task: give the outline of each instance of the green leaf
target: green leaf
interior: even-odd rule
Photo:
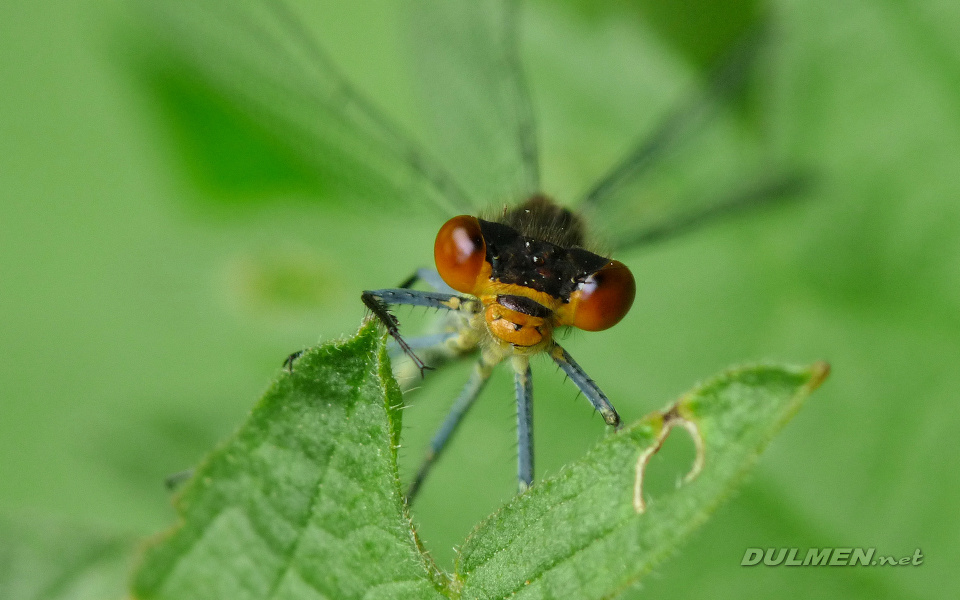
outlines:
[[[581,459],[505,506],[474,531],[461,549],[457,569],[463,588],[461,598],[610,598],[632,585],[668,554],[684,536],[702,523],[752,464],[774,433],[793,415],[807,395],[822,382],[829,370],[825,362],[804,369],[763,366],[734,369],[691,391],[666,410],[654,413],[603,441]],[[658,450],[668,433],[678,425],[691,431],[699,456],[684,485],[648,504],[642,493],[643,474],[649,457]]]
[[[95,535],[75,527],[56,523],[22,523],[0,519],[0,598],[7,600],[109,600],[122,598],[133,547],[130,540],[104,535]]]
[[[147,552],[133,585],[136,598],[403,598],[610,597],[634,583],[706,517],[755,460],[763,446],[828,373],[824,363],[805,369],[762,366],[733,370],[690,392],[666,410],[654,413],[602,441],[586,456],[512,501],[476,529],[463,545],[452,577],[438,570],[421,546],[406,509],[399,484],[396,459],[401,423],[401,397],[375,325],[369,322],[351,340],[323,345],[300,357],[292,374],[283,374],[265,395],[241,429],[203,463],[176,502],[183,522]],[[693,433],[699,455],[688,483],[648,504],[641,487],[646,463],[677,424]]]
[[[319,346],[300,357],[292,374],[283,374],[264,396],[240,430],[201,465],[176,502],[183,521],[165,540],[149,549],[134,581],[134,594],[139,598],[209,598],[239,600],[250,598],[427,598],[438,596],[434,586],[441,585],[440,574],[420,551],[405,508],[397,477],[396,456],[400,424],[400,394],[375,325],[370,322],[353,339]]]

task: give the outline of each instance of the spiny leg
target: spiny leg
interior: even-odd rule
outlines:
[[[478,349],[479,341],[477,333],[465,320],[458,329],[432,335],[428,335],[407,340],[409,345],[414,348],[425,362],[438,369],[451,362],[473,354]],[[404,391],[411,389],[410,383],[416,380],[420,372],[414,373],[416,366],[412,361],[407,360],[399,361],[396,356],[402,352],[397,344],[392,344],[388,347],[391,358],[394,362],[394,375]],[[433,340],[442,340],[435,344],[420,346],[421,343],[426,344]]]
[[[522,493],[532,485],[534,475],[532,393],[532,375],[528,357],[517,356],[512,360],[515,371],[515,384],[517,404],[518,444],[518,470],[519,492]]]
[[[424,335],[406,339],[407,345],[411,349],[416,350],[429,349],[443,345],[449,340],[457,335],[457,331],[448,331],[437,333]],[[395,358],[401,352],[401,348],[397,345],[388,345],[388,352],[391,358]]]
[[[398,285],[398,289],[410,289],[418,282],[424,283],[436,292],[456,294],[456,291],[449,287],[442,279],[437,271],[425,268],[418,268],[411,276]],[[418,350],[427,349],[434,347],[441,346],[457,333],[453,331],[435,333],[406,339],[409,349]],[[395,358],[402,350],[397,343],[388,348],[391,358]]]
[[[607,425],[618,428],[620,424],[620,417],[606,396],[595,383],[562,347],[555,343],[550,352],[551,357],[575,384],[601,414]]]
[[[449,310],[461,310],[469,312],[477,312],[479,308],[479,302],[471,298],[454,294],[403,289],[365,290],[360,297],[367,307],[384,325],[397,344],[411,359],[418,368],[422,377],[425,370],[431,369],[413,351],[407,342],[399,334],[399,322],[394,315],[390,312],[388,307],[392,305],[402,305],[421,306]]]
[[[455,291],[451,288],[440,278],[439,273],[431,269],[419,268],[416,272],[401,283],[397,288],[404,289],[412,287],[417,281],[422,281],[432,288],[437,292],[445,293],[455,295]],[[303,349],[294,352],[287,356],[281,366],[292,373],[294,362],[307,350]],[[418,348],[411,343],[409,348],[413,349]]]
[[[430,470],[444,449],[465,415],[476,399],[487,382],[494,367],[497,363],[482,356],[477,362],[469,379],[444,421],[432,439],[428,450],[407,492],[407,500],[408,504],[412,502]]]

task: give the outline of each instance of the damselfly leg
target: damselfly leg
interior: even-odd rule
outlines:
[[[387,331],[403,351],[414,363],[423,375],[424,371],[433,368],[424,363],[399,333],[399,322],[388,308],[393,305],[407,305],[449,310],[473,314],[480,312],[480,304],[475,298],[454,294],[439,292],[431,292],[408,289],[365,290],[361,295],[362,301],[376,318],[386,327]]]
[[[512,362],[515,374],[515,387],[517,406],[518,462],[518,489],[521,494],[532,485],[534,476],[533,429],[533,402],[532,375],[528,356],[515,356]]]
[[[555,344],[550,352],[551,357],[587,398],[603,418],[606,424],[612,427],[619,428],[620,424],[620,419],[619,415],[606,396],[585,372],[559,344]]]
[[[407,491],[407,500],[409,504],[414,499],[430,470],[445,448],[466,414],[473,404],[488,381],[493,369],[499,361],[493,360],[491,356],[487,355],[481,357],[476,363],[469,379],[439,428],[431,440],[430,445]]]

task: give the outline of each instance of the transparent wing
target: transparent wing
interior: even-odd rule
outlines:
[[[298,15],[279,0],[161,0],[141,3],[146,23],[160,57],[213,91],[316,172],[335,196],[384,204],[401,203],[410,206],[430,204],[447,213],[462,213],[471,210],[466,194],[453,177],[363,95],[340,72]]]
[[[734,50],[707,78],[705,82],[690,91],[685,101],[661,118],[652,131],[644,133],[616,164],[582,195],[579,207],[593,221],[604,226],[602,232],[609,247],[619,249],[658,242],[687,232],[724,217],[795,197],[806,188],[810,178],[799,171],[782,166],[772,159],[762,132],[745,125],[742,113],[736,110],[733,100],[741,96],[757,66],[757,56],[765,48],[763,32],[755,31],[742,41]]]
[[[796,199],[813,186],[813,177],[808,173],[784,170],[761,176],[754,180],[697,202],[688,202],[688,207],[682,212],[662,217],[646,225],[622,231],[609,241],[612,249],[619,250],[648,245],[670,239],[690,232],[724,218]]]
[[[437,154],[443,156],[457,180],[462,182],[469,195],[482,204],[514,203],[539,191],[540,176],[534,117],[519,55],[520,10],[518,0],[417,0],[411,3],[410,43],[425,116]]]

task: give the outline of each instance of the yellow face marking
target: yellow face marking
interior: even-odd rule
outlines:
[[[574,322],[574,316],[581,297],[581,292],[578,290],[570,294],[569,302],[563,303],[554,310],[555,322],[555,326],[573,326]]]
[[[488,327],[494,336],[517,347],[531,347],[540,344],[552,333],[552,325],[545,319],[531,316],[507,308],[495,302],[487,305],[484,316]]]
[[[552,339],[553,331],[558,327],[572,325],[575,305],[579,301],[580,291],[572,293],[569,303],[564,303],[561,299],[542,291],[514,283],[504,283],[499,280],[492,279],[492,265],[485,260],[476,279],[472,295],[477,297],[483,308],[485,324],[492,337],[517,349],[536,352],[540,346],[545,347]],[[507,308],[498,302],[498,295],[522,296],[540,304],[553,313],[548,317],[536,317]],[[460,306],[460,299],[451,299],[448,305]]]
[[[564,303],[558,298],[554,297],[549,294],[516,284],[508,284],[497,281],[488,280],[479,288],[475,294],[486,305],[488,301],[495,302],[498,295],[507,295],[524,296],[542,305],[551,311],[555,311]]]
[[[496,339],[518,348],[534,350],[538,346],[550,341],[556,324],[554,315],[546,318],[533,316],[510,309],[500,304],[497,299],[500,295],[522,296],[533,300],[553,312],[563,304],[561,300],[550,295],[521,285],[504,283],[489,278],[490,268],[489,262],[485,264],[474,291],[484,308],[484,320],[491,335]]]

